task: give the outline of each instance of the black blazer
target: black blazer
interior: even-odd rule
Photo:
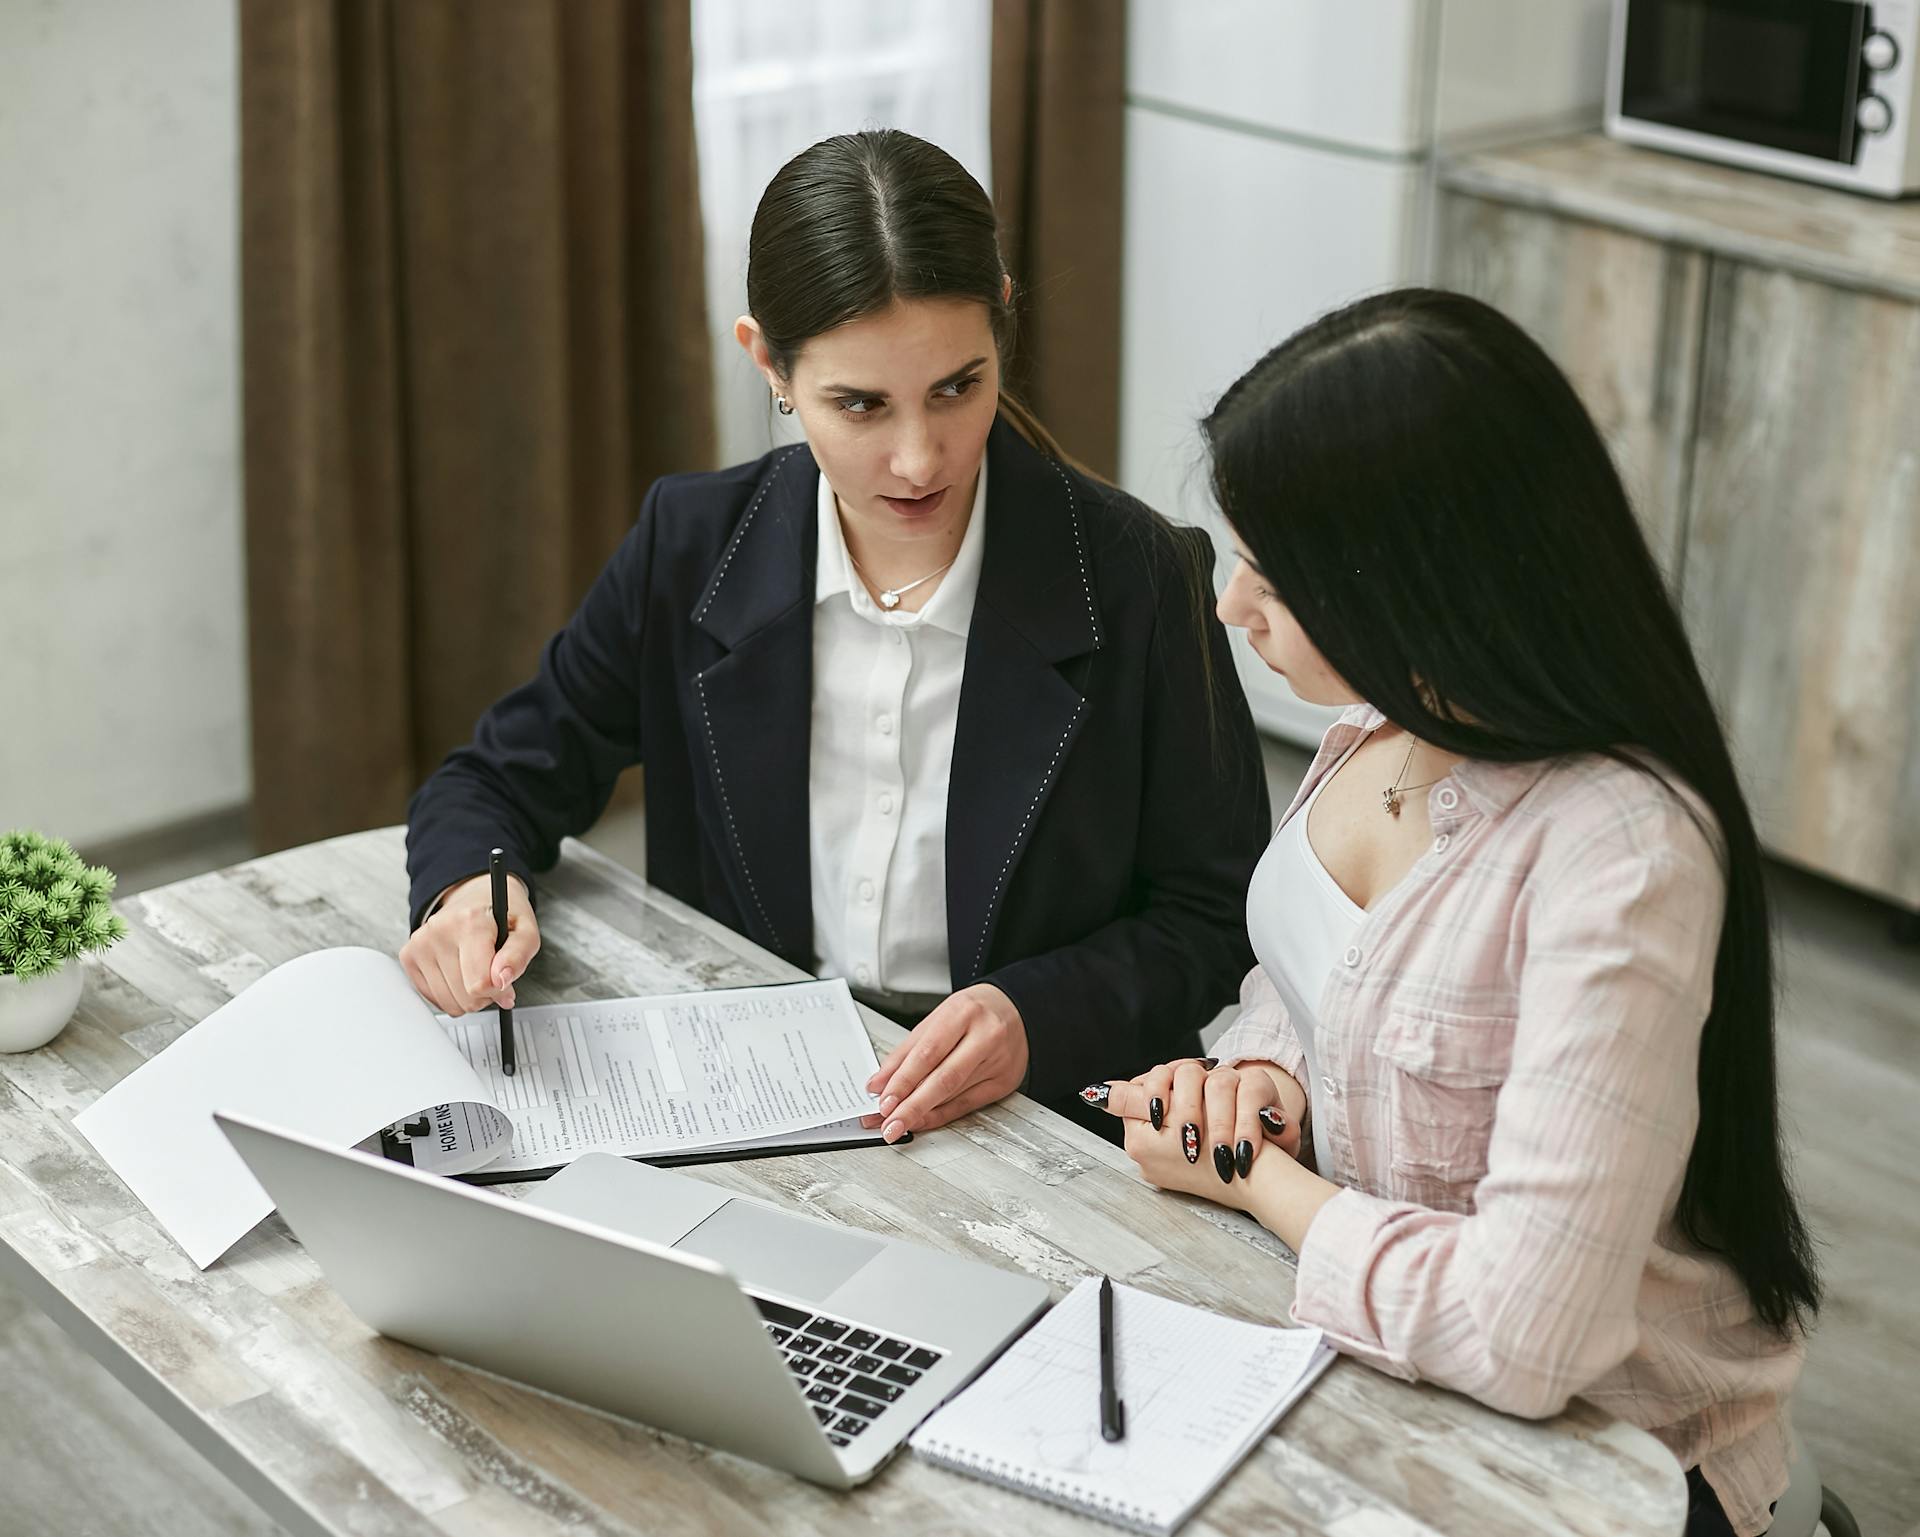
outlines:
[[[1204,534],[1171,528],[1125,495],[1053,462],[1001,420],[989,435],[989,521],[958,710],[947,807],[946,874],[952,986],[991,980],[1019,1007],[1030,1042],[1029,1093],[1060,1104],[1091,1079],[1129,1075],[1193,1049],[1195,1031],[1230,1001],[1251,959],[1244,914],[1247,887],[1270,830],[1258,742],[1217,621],[1196,625],[1186,563],[1211,567]],[[566,626],[546,646],[536,678],[500,699],[414,797],[408,819],[412,922],[448,884],[482,870],[497,843],[524,880],[556,861],[559,840],[593,824],[623,768],[645,761],[648,880],[805,969],[813,970],[808,799],[818,468],[804,444],[725,471],[664,477],[648,491],[638,521]]]

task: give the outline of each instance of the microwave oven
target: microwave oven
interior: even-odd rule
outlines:
[[[1920,44],[1919,0],[1614,0],[1605,126],[1616,139],[1889,197],[1920,191],[1920,94],[1914,89]]]

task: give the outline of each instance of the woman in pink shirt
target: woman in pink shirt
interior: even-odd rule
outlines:
[[[1786,1405],[1820,1293],[1809,1239],[1786,1177],[1778,1122],[1768,915],[1755,830],[1692,650],[1605,446],[1565,377],[1517,325],[1464,296],[1410,289],[1366,299],[1311,325],[1268,354],[1227,392],[1204,423],[1216,491],[1241,556],[1218,611],[1305,700],[1344,706],[1260,865],[1248,896],[1255,967],[1216,1059],[1175,1062],[1084,1094],[1127,1120],[1126,1147],[1150,1182],[1246,1209],[1299,1253],[1294,1318],[1382,1371],[1443,1384],[1517,1415],[1549,1417],[1579,1395],[1662,1438],[1689,1472],[1689,1535],[1764,1532],[1787,1477]]]

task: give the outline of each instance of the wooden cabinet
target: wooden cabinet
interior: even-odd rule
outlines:
[[[1708,260],[1704,255],[1589,222],[1472,197],[1449,197],[1441,204],[1440,279],[1444,286],[1487,300],[1522,325],[1567,372],[1609,444],[1656,557],[1671,581],[1676,578],[1682,551],[1689,448]]]
[[[1683,606],[1706,672],[1725,716],[1762,836],[1776,852],[1869,889],[1920,904],[1920,305],[1735,262],[1715,261],[1708,304],[1685,545]]]
[[[1487,299],[1524,325],[1567,371],[1606,437],[1681,606],[1727,730],[1763,839],[1775,854],[1912,907],[1920,907],[1920,212],[1718,167],[1702,167],[1592,139],[1470,157],[1442,170],[1437,223],[1437,282]]]

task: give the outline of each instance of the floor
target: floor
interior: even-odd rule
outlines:
[[[1828,1485],[1843,1494],[1868,1537],[1920,1537],[1920,1258],[1920,1175],[1908,1150],[1920,1120],[1920,950],[1890,943],[1888,908],[1783,866],[1771,872],[1782,956],[1781,1073],[1798,1187],[1823,1246],[1828,1302],[1796,1400],[1795,1416]],[[31,1304],[0,1284],[0,1494],[0,1529],[16,1537],[272,1537],[278,1531]],[[247,857],[238,825],[218,823],[176,846],[150,843],[117,864],[127,894]],[[611,814],[587,841],[635,868],[643,868],[643,814],[637,807]],[[1292,748],[1271,744],[1268,770],[1280,801],[1299,777],[1305,760]]]

